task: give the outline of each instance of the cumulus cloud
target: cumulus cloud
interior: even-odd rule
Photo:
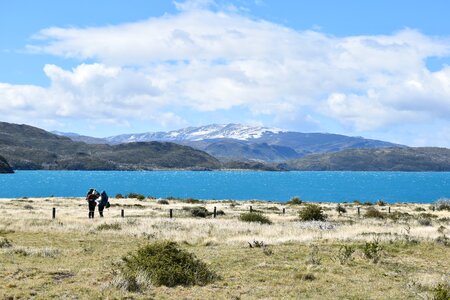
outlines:
[[[44,71],[51,81],[50,87],[0,85],[0,102],[7,102],[3,109],[41,111],[46,116],[81,116],[87,110],[102,106],[102,119],[132,116],[151,119],[159,116],[167,122],[185,123],[185,119],[172,111],[184,108],[205,113],[236,108],[250,110],[257,120],[258,115],[272,116],[276,120],[289,119],[310,112],[329,118],[355,130],[368,131],[406,122],[418,123],[437,118],[450,122],[450,67],[433,72],[426,68],[426,59],[430,57],[448,57],[450,53],[450,39],[427,36],[413,29],[406,29],[387,35],[337,37],[309,30],[299,31],[277,24],[247,17],[231,11],[215,11],[207,9],[216,3],[208,0],[198,0],[176,3],[179,13],[126,24],[87,28],[49,28],[41,30],[28,50],[64,57],[98,61],[94,64],[82,64],[72,70],[66,70],[54,65],[45,66]]]

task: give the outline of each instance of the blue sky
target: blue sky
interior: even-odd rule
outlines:
[[[308,132],[330,132],[369,137],[418,146],[450,146],[450,38],[450,22],[446,14],[450,9],[449,1],[330,1],[295,1],[249,0],[222,1],[200,0],[174,2],[157,0],[37,1],[0,1],[0,120],[34,125],[50,130],[68,131],[97,136],[105,136],[123,133],[174,129],[211,123],[248,123]]]

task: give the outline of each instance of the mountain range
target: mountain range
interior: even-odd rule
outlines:
[[[334,134],[322,133],[303,133],[259,126],[253,126],[238,124],[214,124],[198,127],[192,127],[166,132],[153,132],[129,134],[125,134],[103,138],[96,138],[69,133],[53,132],[68,137],[75,141],[80,141],[92,144],[100,144],[105,143],[113,145],[122,143],[155,141],[166,142],[171,142],[188,146],[204,151],[224,162],[233,161],[254,161],[268,163],[275,163],[303,157],[310,154],[334,152],[346,149],[365,148],[402,147],[404,146],[383,141]]]

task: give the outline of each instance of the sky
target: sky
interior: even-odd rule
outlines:
[[[279,128],[303,132],[327,132],[378,139],[414,146],[435,146],[450,147],[450,36],[449,1],[380,0],[374,1],[341,0],[293,1],[267,0],[192,0],[188,1],[138,0],[39,0],[0,0],[0,121],[28,124],[49,130],[72,132],[99,137],[128,133],[167,130],[217,123],[238,123]]]

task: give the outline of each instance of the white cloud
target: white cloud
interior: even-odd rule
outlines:
[[[450,55],[450,39],[426,36],[415,30],[407,29],[388,35],[336,37],[313,31],[299,31],[262,20],[256,20],[228,11],[213,11],[205,9],[216,4],[207,0],[176,3],[179,13],[132,23],[92,28],[48,28],[40,31],[34,44],[27,47],[33,51],[83,60],[95,60],[97,64],[82,64],[70,71],[49,64],[43,69],[51,81],[51,87],[0,85],[0,103],[6,102],[3,109],[17,111],[34,110],[37,114],[84,118],[86,110],[100,110],[96,114],[105,119],[132,117],[185,124],[184,116],[177,116],[174,111],[190,110],[204,112],[237,108],[250,110],[257,119],[260,114],[272,116],[274,120],[292,119],[309,111],[326,116],[356,130],[367,131],[407,122],[417,124],[436,118],[450,122],[450,67],[434,72],[426,69],[425,60],[430,57],[446,57]]]

